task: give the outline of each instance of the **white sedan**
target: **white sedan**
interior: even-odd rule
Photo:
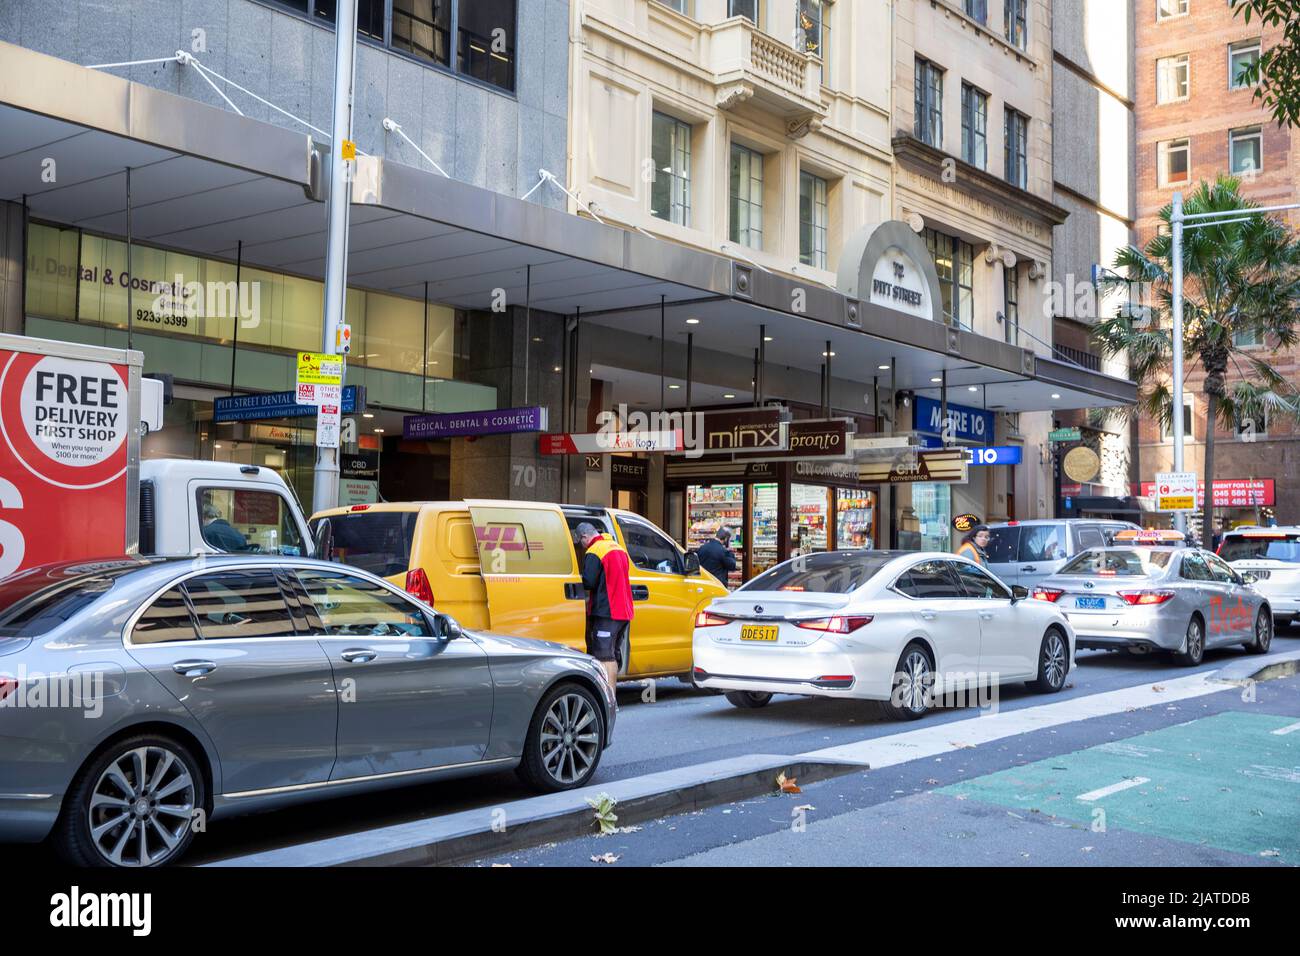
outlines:
[[[1075,634],[1066,617],[1050,603],[1028,599],[1025,588],[1009,586],[973,562],[949,553],[878,551],[828,552],[793,558],[766,571],[726,597],[715,600],[697,616],[693,642],[695,685],[725,691],[728,701],[741,708],[763,707],[775,693],[880,701],[892,717],[912,720],[925,714],[939,698],[969,693],[972,689],[1024,681],[1039,692],[1059,692],[1074,661]]]

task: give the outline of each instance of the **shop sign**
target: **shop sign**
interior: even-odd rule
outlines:
[[[982,523],[978,515],[968,513],[956,516],[952,520],[952,526],[955,531],[964,534],[968,532],[973,528]]]
[[[848,419],[792,421],[786,425],[787,449],[780,459],[800,461],[810,458],[833,459],[845,459],[852,456],[854,431],[852,421]],[[746,460],[752,457],[748,454],[744,454]]]
[[[364,450],[340,455],[340,473],[342,478],[347,479],[374,480],[378,478],[379,468],[379,452],[372,450]]]
[[[592,473],[599,473],[604,471],[603,464],[604,456],[600,454],[586,454],[585,459],[586,471]]]
[[[838,462],[796,461],[793,468],[795,479],[808,479],[821,480],[830,483],[839,483],[856,485],[859,481],[858,466],[850,462]]]
[[[684,450],[683,431],[678,430],[658,432],[637,431],[631,432],[559,433],[540,436],[539,451],[544,455],[605,454],[615,452],[667,452]]]
[[[1101,459],[1094,450],[1085,446],[1078,446],[1073,448],[1064,456],[1062,467],[1067,477],[1076,482],[1091,482],[1099,473],[1101,466]]]
[[[403,439],[408,440],[432,440],[459,437],[481,436],[545,431],[548,426],[547,409],[537,406],[463,412],[409,415],[403,418]]]
[[[611,479],[613,483],[625,486],[644,487],[648,485],[648,476],[649,464],[646,460],[629,458],[624,456],[615,456],[610,459],[611,467]]]
[[[1198,481],[1194,472],[1157,473],[1155,477],[1156,511],[1194,511],[1197,503]]]
[[[1216,508],[1244,507],[1271,507],[1275,505],[1275,479],[1215,479],[1214,483],[1214,503]],[[1155,494],[1156,482],[1142,482],[1141,487],[1141,496],[1150,497]],[[1197,481],[1196,486],[1196,506],[1201,507],[1204,503],[1204,483]]]
[[[966,481],[968,476],[968,465],[964,451],[960,448],[942,451],[926,452],[903,456],[892,461],[866,463],[859,466],[859,480],[864,483],[884,483],[897,484],[931,482],[953,483]]]
[[[342,477],[339,484],[339,506],[343,507],[360,504],[372,504],[378,502],[378,487],[376,481],[364,480]]]
[[[925,296],[926,283],[923,274],[909,255],[897,246],[890,246],[878,259],[873,270],[869,299],[871,303],[927,319],[932,317]]]
[[[947,406],[948,438],[984,445],[993,439],[994,431],[994,412],[956,404],[950,402]],[[914,429],[924,434],[938,436],[944,435],[943,418],[943,406],[940,401],[917,395],[914,399]]]
[[[1051,430],[1048,435],[1048,440],[1052,442],[1068,442],[1081,440],[1081,430],[1077,427],[1067,427]]]
[[[215,423],[296,417],[315,414],[313,406],[297,403],[297,392],[277,392],[215,398],[213,419]],[[349,385],[342,388],[341,397],[342,414],[354,414],[364,410],[366,406],[365,390],[364,386]]]
[[[785,451],[789,445],[785,419],[787,412],[778,406],[734,411],[707,412],[703,414],[702,435],[702,450],[704,454],[725,452],[742,453]]]
[[[978,466],[1009,465],[1021,464],[1022,458],[1022,448],[1018,446],[983,446],[964,449],[968,455],[970,464]]]

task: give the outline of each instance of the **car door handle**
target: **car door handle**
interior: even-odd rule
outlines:
[[[377,656],[377,652],[372,649],[366,648],[353,648],[342,651],[341,656],[343,660],[350,663],[365,663],[374,660]]]
[[[989,611],[982,611],[978,614],[982,620],[992,620],[994,616],[993,612]]]
[[[936,619],[936,613],[932,611],[921,611],[919,613],[921,618],[928,621]]]
[[[564,595],[567,600],[585,600],[586,594],[585,590],[581,582],[565,582],[564,587]]]
[[[632,585],[631,590],[632,596],[634,601],[644,601],[649,600],[650,594],[648,585]]]
[[[214,662],[203,660],[191,660],[179,661],[173,664],[172,668],[175,673],[188,677],[206,676],[215,670],[216,666]]]
[[[1021,568],[1021,572],[1027,572],[1032,573],[1037,571],[1036,566],[1031,565],[1029,566],[1025,566]]]

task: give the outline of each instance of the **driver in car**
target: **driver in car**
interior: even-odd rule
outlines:
[[[248,542],[244,535],[228,523],[214,504],[208,503],[203,506],[203,517],[204,523],[202,531],[205,541],[214,547],[226,552],[245,551],[248,547]]]

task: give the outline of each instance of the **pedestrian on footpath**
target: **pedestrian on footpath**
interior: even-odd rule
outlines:
[[[990,530],[986,525],[978,524],[966,533],[956,551],[957,555],[965,557],[982,566],[988,566],[988,555],[986,549],[991,538]]]
[[[587,593],[587,652],[602,663],[611,686],[616,686],[619,666],[618,652],[627,634],[634,612],[629,574],[630,562],[628,554],[611,536],[600,533],[592,523],[582,522],[576,530],[576,535],[585,552],[582,562],[581,575],[584,589]]]
[[[728,584],[729,574],[737,569],[737,561],[729,546],[732,535],[731,529],[724,526],[719,528],[714,537],[699,548],[698,553],[701,568],[713,575],[724,585]]]

